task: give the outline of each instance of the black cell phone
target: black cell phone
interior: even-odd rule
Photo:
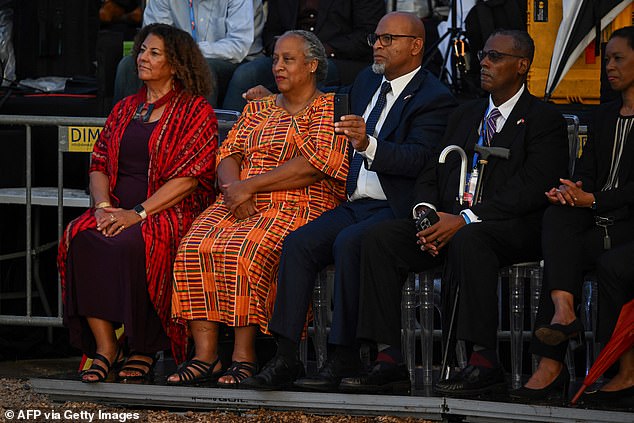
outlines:
[[[419,214],[419,215],[415,222],[416,228],[418,232],[422,231],[432,226],[437,223],[440,219],[438,215],[434,209],[428,208],[427,210]]]
[[[350,114],[349,99],[348,94],[334,94],[334,123],[340,120],[342,116]]]

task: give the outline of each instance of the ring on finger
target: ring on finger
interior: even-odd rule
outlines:
[[[440,244],[441,242],[441,241],[437,239],[437,240],[434,241],[434,245],[436,245],[436,246]]]
[[[116,220],[115,216],[112,214],[110,214],[110,220],[113,222],[117,221]]]

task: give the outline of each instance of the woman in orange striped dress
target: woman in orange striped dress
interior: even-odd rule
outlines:
[[[188,324],[195,344],[195,352],[192,359],[180,365],[176,373],[167,378],[169,384],[190,385],[217,381],[220,387],[232,387],[257,371],[254,343],[257,328],[266,333],[275,298],[277,273],[283,240],[287,234],[335,206],[345,198],[344,187],[348,167],[347,142],[345,136],[335,136],[333,117],[333,95],[320,93],[316,84],[325,77],[327,64],[324,48],[314,34],[304,31],[289,31],[277,41],[273,58],[273,71],[280,94],[250,102],[219,151],[217,173],[221,195],[216,203],[198,217],[181,243],[174,267],[175,282],[172,303],[172,313],[179,323]],[[235,339],[231,365],[226,370],[217,355],[218,329],[220,322],[234,328]]]

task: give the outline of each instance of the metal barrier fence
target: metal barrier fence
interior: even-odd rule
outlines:
[[[33,222],[33,206],[57,206],[57,235],[60,239],[63,229],[63,207],[88,207],[90,203],[89,196],[82,190],[63,189],[63,153],[77,151],[89,152],[101,128],[105,122],[105,118],[67,117],[0,115],[0,126],[25,126],[25,187],[0,189],[0,204],[24,204],[26,229],[25,244],[25,251],[0,255],[0,261],[25,257],[26,269],[25,291],[26,311],[24,316],[0,314],[0,324],[30,326],[62,326],[62,303],[61,288],[58,275],[57,286],[57,315],[53,316],[48,300],[36,270],[34,279],[33,261],[35,257],[43,251],[56,246],[57,241],[41,245],[34,245],[34,224],[37,233],[40,221]],[[30,129],[35,126],[58,127],[57,170],[57,187],[32,187],[32,134]],[[34,280],[44,309],[47,316],[33,316],[33,286]],[[6,294],[0,291],[0,300],[7,299]]]
[[[25,251],[0,255],[0,261],[26,257],[26,276],[25,287],[26,307],[25,315],[7,315],[0,313],[0,325],[37,326],[57,327],[62,326],[62,297],[59,276],[57,278],[57,316],[53,315],[36,268],[34,273],[33,260],[43,251],[56,246],[64,228],[63,213],[65,207],[79,207],[86,208],[90,206],[90,197],[84,190],[63,188],[63,154],[70,152],[90,152],[105,122],[106,118],[14,115],[0,115],[0,126],[24,126],[26,147],[25,186],[14,188],[0,188],[0,204],[25,204],[26,236]],[[32,141],[31,128],[34,126],[58,127],[57,170],[57,187],[32,187]],[[33,206],[57,206],[57,240],[43,245],[35,245],[33,238],[38,239],[39,221],[38,217],[33,222]],[[219,143],[225,138],[228,132],[240,115],[238,111],[216,109],[215,113],[218,120]],[[46,316],[33,316],[33,283],[35,283]],[[2,292],[0,287],[0,301],[13,297]]]

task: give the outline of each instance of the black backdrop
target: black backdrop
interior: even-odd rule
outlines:
[[[14,14],[14,48],[16,56],[16,75],[18,79],[56,76],[95,75],[95,46],[99,26],[98,13],[100,0],[18,0],[13,2]]]

